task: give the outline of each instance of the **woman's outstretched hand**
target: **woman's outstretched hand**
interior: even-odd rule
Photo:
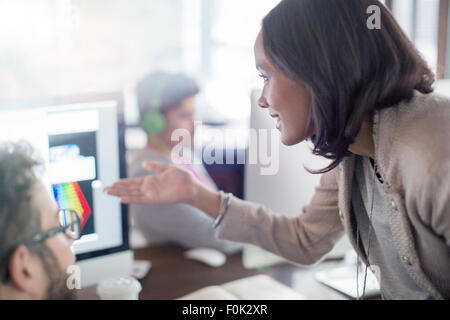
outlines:
[[[173,165],[164,164],[152,161],[145,161],[142,167],[156,174],[142,177],[122,179],[117,181],[103,190],[108,194],[119,197],[122,203],[149,204],[168,204],[185,203],[198,208],[208,215],[214,218],[218,216],[220,208],[220,194],[205,187],[196,179],[192,173],[188,171]]]
[[[142,177],[122,179],[117,181],[104,189],[107,194],[120,197],[121,202],[126,203],[153,204],[164,204],[187,203],[192,203],[195,197],[197,188],[199,184],[196,178],[188,171],[172,165],[164,164],[152,161],[145,161],[142,167],[156,174]]]

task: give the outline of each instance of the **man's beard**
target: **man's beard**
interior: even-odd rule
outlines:
[[[48,279],[48,285],[49,285],[47,290],[46,299],[51,300],[71,300],[75,299],[75,290],[70,290],[67,285],[68,274],[67,274],[62,270],[60,269],[59,264],[55,256],[51,250],[44,244],[40,255],[43,266]]]

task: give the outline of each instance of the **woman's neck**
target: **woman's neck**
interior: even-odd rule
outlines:
[[[368,157],[374,159],[374,152],[373,129],[373,123],[370,117],[366,117],[363,122],[360,130],[358,134],[355,138],[355,142],[349,146],[349,151],[355,154]]]

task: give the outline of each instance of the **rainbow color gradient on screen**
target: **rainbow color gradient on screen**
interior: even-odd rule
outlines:
[[[52,186],[55,199],[60,209],[71,209],[77,212],[81,222],[81,228],[82,230],[87,221],[92,211],[87,202],[85,196],[84,196],[78,183],[76,182],[66,183],[56,184]]]

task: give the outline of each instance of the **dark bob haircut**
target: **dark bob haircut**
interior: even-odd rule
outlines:
[[[164,113],[171,109],[178,107],[183,100],[197,94],[200,90],[195,80],[186,75],[179,73],[174,74],[163,72],[153,72],[148,75],[139,81],[136,90],[138,106],[141,116],[143,116],[148,112],[158,110]]]
[[[261,21],[265,54],[276,68],[293,81],[303,83],[311,90],[312,102],[309,124],[313,130],[313,135],[309,137],[314,145],[313,153],[335,161],[327,167],[313,173],[324,173],[333,169],[349,154],[348,148],[354,141],[366,116],[373,115],[374,111],[393,106],[403,101],[410,101],[416,89],[425,95],[433,91],[434,76],[421,56],[399,26],[388,9],[378,0],[283,0]],[[381,18],[381,29],[369,29],[366,22],[372,14],[367,14],[367,9],[374,4],[380,8]]]

